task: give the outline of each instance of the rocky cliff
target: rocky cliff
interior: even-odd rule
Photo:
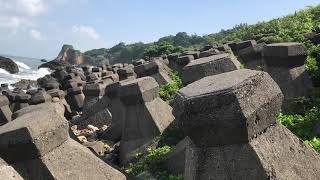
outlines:
[[[84,63],[84,59],[83,55],[79,50],[75,50],[72,45],[63,45],[63,46],[59,54],[55,60],[68,62],[70,64],[78,64],[76,65],[82,64]]]

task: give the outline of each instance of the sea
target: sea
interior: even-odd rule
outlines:
[[[49,69],[45,68],[42,68],[38,69],[38,66],[42,64],[41,60],[39,59],[23,57],[12,56],[8,55],[0,55],[1,56],[6,57],[11,59],[18,65],[19,69],[19,73],[15,74],[11,74],[5,70],[0,68],[0,84],[6,83],[10,85],[11,84],[18,82],[23,79],[30,80],[36,80],[39,78],[51,73]]]

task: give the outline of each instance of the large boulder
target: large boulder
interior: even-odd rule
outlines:
[[[266,69],[265,69],[278,84],[282,91],[284,95],[285,100],[283,106],[283,110],[287,111],[291,111],[295,103],[295,99],[304,96],[309,96],[313,89],[313,85],[310,77],[308,73],[305,68],[305,64],[307,56],[307,51],[305,46],[301,43],[279,43],[275,44],[270,44],[266,46],[263,51],[264,60],[266,65]]]
[[[60,69],[65,68],[65,67],[71,65],[68,62],[64,61],[57,60],[53,60],[46,63],[42,64],[37,68],[48,68],[52,70],[56,70]]]
[[[124,175],[98,158],[88,149],[80,144],[69,138],[69,130],[68,121],[62,116],[57,108],[60,107],[50,104],[44,104],[45,108],[40,105],[32,111],[23,115],[12,122],[0,127],[0,154],[11,166],[15,168],[24,179],[111,179],[127,179]]]
[[[205,77],[231,71],[237,70],[238,68],[237,64],[239,64],[240,63],[236,60],[231,59],[230,55],[223,53],[225,54],[221,54],[202,58],[192,61],[183,68],[182,73],[182,81],[184,85],[186,85],[193,82]]]
[[[149,77],[145,77],[134,80],[121,83],[119,91],[119,96],[121,101],[124,106],[124,112],[125,120],[123,124],[122,131],[122,135],[120,145],[120,161],[123,165],[133,158],[134,151],[139,151],[139,149],[149,143],[157,136],[161,134],[170,124],[174,118],[171,112],[172,110],[170,106],[159,97],[159,86],[153,78]]]
[[[9,122],[12,120],[11,115],[12,117],[12,112],[9,107],[10,102],[9,101],[7,97],[2,95],[0,97],[0,126]]]
[[[1,68],[7,71],[12,74],[15,74],[19,72],[19,69],[17,64],[12,60],[8,58],[0,56],[0,68]]]
[[[184,143],[175,149],[171,161],[178,160],[185,160],[184,168],[180,168],[183,164],[177,164],[185,179],[222,179],[318,179],[320,172],[320,156],[310,147],[302,143],[299,139],[283,126],[277,123],[275,116],[280,110],[283,97],[280,89],[269,74],[261,71],[243,70],[238,70],[204,78],[185,87],[178,92],[174,105],[173,112],[176,118],[177,122],[191,142]],[[181,151],[181,155],[176,153]]]
[[[239,61],[246,67],[244,68],[255,70],[264,70],[265,68],[265,63],[263,59],[262,53],[264,48],[266,45],[266,43],[259,43],[261,44],[256,44],[252,46],[246,48],[239,51],[238,55],[239,57]]]

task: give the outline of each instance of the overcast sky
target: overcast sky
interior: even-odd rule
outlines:
[[[213,0],[0,0],[0,54],[5,54],[30,57],[53,59],[59,52],[63,44],[72,44],[75,48],[83,51],[95,48],[110,47],[120,42],[131,43],[140,41],[145,42],[152,42],[163,36],[176,34],[178,32],[184,32],[201,35],[216,32],[223,28],[225,29],[230,28],[239,23],[247,23],[251,24],[259,21],[268,20],[288,14],[305,7],[309,5],[316,5],[319,0]]]

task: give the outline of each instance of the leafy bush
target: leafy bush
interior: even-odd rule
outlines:
[[[305,143],[310,145],[319,152],[320,152],[320,138],[317,133],[316,135],[315,128],[318,124],[319,126],[320,120],[320,109],[317,107],[313,107],[313,108],[306,112],[304,116],[300,115],[285,115],[281,113],[277,116],[277,119],[291,131],[297,136],[305,142]]]
[[[158,145],[159,147],[168,146],[172,147],[173,146],[179,143],[185,136],[182,130],[175,124],[171,124],[162,134],[159,139]]]
[[[183,87],[182,84],[181,78],[179,76],[177,72],[173,71],[170,74],[170,76],[172,80],[172,82],[166,85],[164,85],[160,87],[160,91],[159,93],[161,98],[165,101],[171,101],[173,100],[176,93]]]
[[[155,175],[157,179],[162,180],[182,180],[182,176],[174,176],[167,173],[163,168],[163,163],[165,160],[165,155],[167,155],[171,150],[172,149],[168,146],[164,146],[156,149],[149,148],[146,155],[141,154],[137,154],[136,157],[136,161],[135,163],[131,163],[126,167],[124,169],[127,173],[135,176],[140,174],[146,171],[150,172],[154,175]]]

